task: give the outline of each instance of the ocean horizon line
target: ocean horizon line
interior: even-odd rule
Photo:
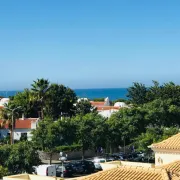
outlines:
[[[109,87],[103,88],[104,87],[100,88],[70,88],[69,86],[65,86],[73,90],[88,90],[101,89],[127,89],[130,87],[111,87],[107,88]],[[25,90],[26,89],[31,89],[29,88],[23,88],[25,89],[21,89],[9,90],[1,90],[0,88],[0,92],[5,92],[12,91],[10,92],[14,91],[21,92]]]
[[[126,88],[94,88],[90,89],[73,89],[77,96],[77,97],[82,98],[94,99],[97,98],[104,98],[108,97],[112,100],[118,99],[120,98],[124,99],[128,99],[127,98],[126,94],[127,96],[128,89]],[[15,94],[19,92],[23,92],[23,90],[14,90],[8,91],[10,90],[6,90],[4,91],[0,91],[0,96],[7,97],[14,96]]]

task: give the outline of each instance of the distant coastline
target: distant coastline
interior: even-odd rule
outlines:
[[[103,98],[108,97],[111,99],[109,100],[115,100],[120,98],[125,99],[127,99],[126,94],[127,96],[127,88],[99,88],[97,89],[74,89],[75,92],[78,97],[83,98],[85,97],[89,99],[99,98]],[[18,91],[13,90],[15,91],[0,91],[0,96],[6,97],[13,96],[18,92],[23,92],[20,90],[16,90]]]

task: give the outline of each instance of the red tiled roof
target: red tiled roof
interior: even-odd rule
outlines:
[[[18,120],[16,120],[15,127],[17,129],[31,129],[31,123],[36,121],[38,119],[33,118],[33,119]],[[4,128],[8,129],[9,128],[8,123],[8,122],[3,126],[3,120],[0,120],[0,124],[3,129],[4,126]]]
[[[100,111],[105,110],[109,110],[113,109],[114,110],[119,110],[120,108],[121,107],[108,106],[101,106],[97,107],[97,110]]]
[[[91,105],[96,107],[100,106],[104,106],[105,102],[100,102],[90,101]]]

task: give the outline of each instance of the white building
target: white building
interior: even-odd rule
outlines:
[[[158,166],[166,165],[175,161],[180,161],[180,133],[177,134],[161,142],[153,144],[150,146],[148,147],[150,148],[154,151],[155,155],[155,165]]]
[[[40,120],[36,118],[29,118],[27,119],[23,119],[25,120],[20,119],[16,120],[14,131],[14,140],[21,140],[19,139],[23,136],[27,137],[28,140],[31,140],[32,135],[31,133],[33,129],[36,129],[38,121]],[[10,135],[9,125],[7,124],[3,125],[2,126],[3,122],[4,121],[0,120],[1,127],[0,132],[0,139],[2,139]]]
[[[90,102],[93,107],[97,108],[98,114],[102,115],[103,117],[108,118],[114,113],[118,111],[119,111],[120,107],[115,107],[110,105],[110,101],[108,97],[106,98],[105,98],[103,102],[91,101]]]
[[[0,99],[0,108],[3,108],[5,104],[8,104],[9,100],[9,98],[4,98]]]
[[[128,105],[126,103],[122,102],[116,102],[114,105],[114,107],[127,108],[128,108]]]
[[[118,111],[119,110],[113,109],[109,109],[111,110],[106,110],[100,111],[97,113],[106,118],[110,118],[110,116],[114,113]]]
[[[105,101],[90,101],[91,105],[95,107],[99,107],[110,106],[110,101],[108,97],[103,100]]]

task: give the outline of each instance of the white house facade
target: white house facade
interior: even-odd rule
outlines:
[[[31,133],[33,129],[36,129],[39,119],[37,118],[31,118],[27,119],[22,119],[24,120],[20,119],[16,120],[14,131],[14,140],[20,140],[20,138],[24,136],[28,138],[26,139],[30,141],[32,137],[32,134]],[[8,124],[6,124],[3,126],[1,125],[0,134],[0,139],[2,139],[10,135],[10,132]],[[1,119],[0,122],[2,124],[3,122]]]
[[[161,142],[153,144],[150,146],[148,147],[150,148],[154,151],[155,155],[155,165],[158,166],[162,166],[166,165],[175,161],[180,161],[180,133],[177,134]]]
[[[108,107],[110,108],[105,107],[107,108],[98,110],[98,114],[99,114],[104,117],[106,118],[110,118],[111,115],[119,111],[119,109],[113,109],[113,107]]]

